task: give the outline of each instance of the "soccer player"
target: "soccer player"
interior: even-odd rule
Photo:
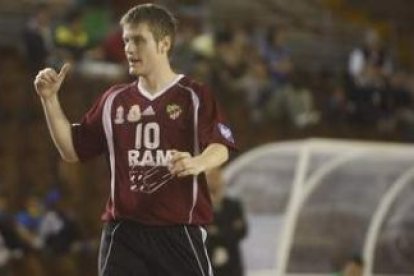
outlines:
[[[69,162],[83,161],[101,154],[106,154],[111,173],[111,192],[103,217],[105,224],[103,229],[99,260],[99,276],[137,275],[203,276],[212,275],[211,267],[205,249],[206,230],[202,227],[212,221],[212,208],[204,172],[220,165],[228,159],[229,150],[235,147],[233,135],[210,91],[187,76],[176,74],[170,66],[169,57],[174,41],[176,26],[174,17],[163,7],[151,4],[133,6],[121,19],[125,49],[130,74],[137,77],[137,81],[112,87],[101,96],[78,124],[70,124],[60,105],[57,93],[70,67],[66,63],[59,72],[49,68],[40,71],[34,82],[37,93],[40,97],[52,138],[63,159]]]

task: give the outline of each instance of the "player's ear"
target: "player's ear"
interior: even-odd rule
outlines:
[[[165,36],[165,37],[161,39],[160,43],[160,47],[161,53],[165,54],[163,53],[166,53],[167,55],[171,47],[171,40],[170,36]]]

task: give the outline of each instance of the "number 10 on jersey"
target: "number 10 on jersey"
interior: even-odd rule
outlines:
[[[160,128],[158,123],[154,122],[151,122],[147,123],[138,123],[136,127],[135,138],[135,148],[140,150],[143,146],[144,147],[148,149],[157,149],[160,145]]]

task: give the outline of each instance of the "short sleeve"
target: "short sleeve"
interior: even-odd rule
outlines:
[[[237,149],[233,132],[220,106],[216,101],[212,92],[206,87],[200,87],[200,91],[199,124],[198,131],[201,149],[205,149],[209,144],[214,143],[218,143],[222,144],[226,146],[231,150],[237,150]]]
[[[107,92],[97,99],[96,101],[83,117],[79,123],[72,124],[72,134],[73,144],[76,152],[78,156],[81,161],[85,161],[94,157],[98,156],[106,151],[106,140],[102,122],[103,107],[106,99]]]

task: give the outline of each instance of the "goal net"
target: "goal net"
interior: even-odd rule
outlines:
[[[315,275],[329,275],[338,270],[346,259],[358,253],[364,260],[364,275],[414,275],[414,146],[388,143],[374,143],[351,141],[320,139],[305,140],[275,143],[262,146],[247,152],[231,162],[224,170],[228,194],[242,200],[249,225],[249,234],[242,245],[245,267],[249,276],[290,275],[310,274]]]

